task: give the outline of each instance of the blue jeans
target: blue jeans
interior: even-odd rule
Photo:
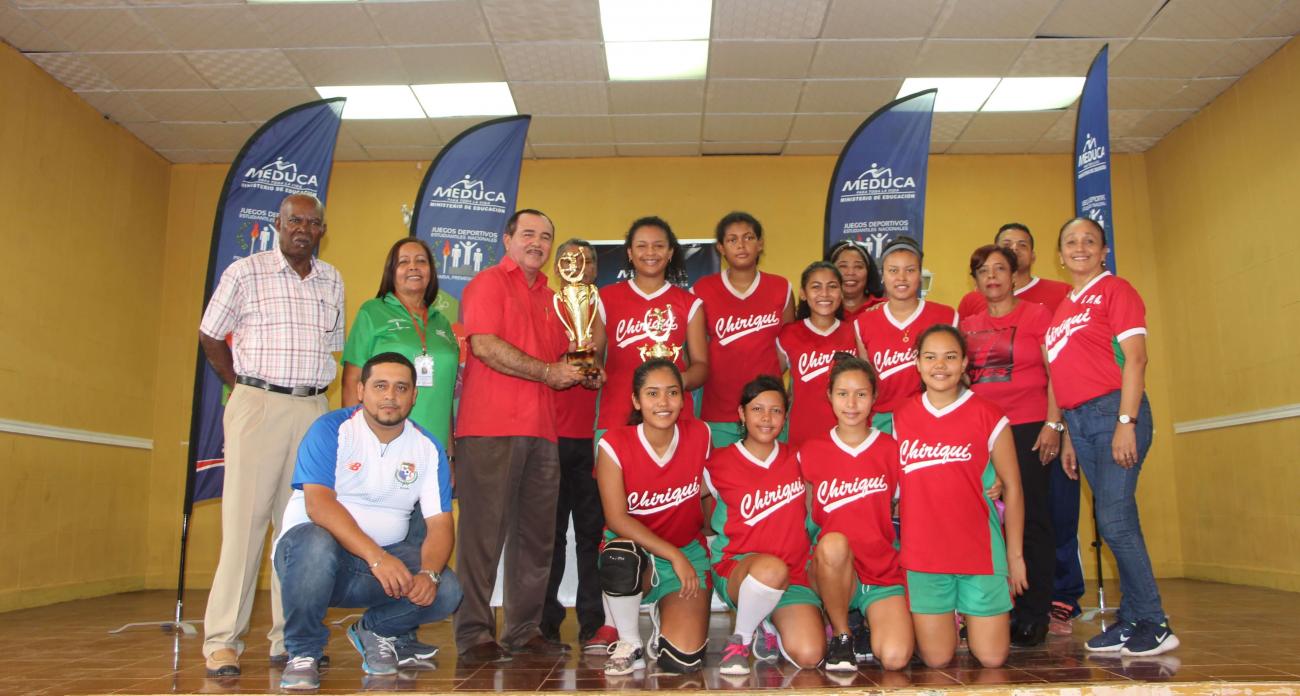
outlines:
[[[304,523],[289,530],[276,546],[273,561],[281,583],[285,621],[285,647],[290,656],[321,657],[329,638],[329,630],[322,622],[329,607],[366,608],[361,623],[362,627],[383,636],[397,636],[406,634],[425,624],[445,619],[458,608],[463,595],[458,580],[450,568],[443,570],[435,601],[427,607],[415,605],[405,598],[395,599],[388,597],[365,561],[344,549],[326,529],[311,523]],[[389,553],[403,562],[412,573],[419,571],[421,558],[419,546],[403,541],[383,548]]]
[[[1093,492],[1100,535],[1115,556],[1119,570],[1122,595],[1119,611],[1119,620],[1135,622],[1141,620],[1162,621],[1165,617],[1141,528],[1135,494],[1142,463],[1151,445],[1153,431],[1151,410],[1145,393],[1142,398],[1137,418],[1136,432],[1138,463],[1126,470],[1113,460],[1111,446],[1120,404],[1120,390],[1093,399],[1064,413],[1080,466]]]

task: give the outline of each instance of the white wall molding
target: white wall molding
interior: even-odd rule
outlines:
[[[1300,417],[1300,403],[1210,418],[1174,423],[1174,432],[1178,434],[1231,427],[1296,417]]]
[[[153,440],[129,436],[76,429],[8,419],[0,419],[0,432],[104,445],[149,450],[153,449]]]

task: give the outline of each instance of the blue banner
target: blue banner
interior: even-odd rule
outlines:
[[[896,100],[876,111],[859,126],[842,150],[831,179],[827,198],[823,241],[825,251],[846,238],[862,242],[876,259],[890,239],[906,235],[922,243],[926,182],[932,115],[937,90],[929,89]]]
[[[480,271],[497,263],[504,253],[502,238],[506,222],[515,210],[524,145],[531,116],[523,115],[492,120],[467,129],[445,146],[433,162],[420,187],[410,228],[411,234],[427,242],[432,250],[440,289],[459,300],[466,284]]]
[[[1108,116],[1108,45],[1102,47],[1089,69],[1079,102],[1075,132],[1074,165],[1075,216],[1087,217],[1099,223],[1105,232],[1109,248],[1105,267],[1115,272],[1115,240],[1112,211],[1111,168]]]
[[[717,244],[712,238],[703,240],[679,240],[684,256],[685,278],[669,278],[670,282],[689,289],[704,276],[719,272],[721,268],[721,259],[717,251]],[[597,276],[594,283],[599,287],[603,287],[632,278],[634,274],[629,263],[623,241],[592,240],[597,259]]]
[[[275,223],[281,201],[288,195],[306,193],[325,200],[344,100],[338,98],[313,102],[289,109],[268,121],[246,143],[228,170],[216,211],[204,297],[206,307],[224,271],[233,261],[257,253],[276,249],[278,241]],[[200,350],[197,362],[191,427],[189,461],[194,464],[187,479],[187,508],[192,502],[221,497],[224,469],[224,431],[222,421],[227,390]]]

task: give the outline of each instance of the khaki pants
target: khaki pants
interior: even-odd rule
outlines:
[[[225,467],[222,504],[222,546],[206,609],[204,656],[226,647],[241,655],[245,647],[242,636],[247,632],[268,523],[278,536],[288,498],[299,444],[311,424],[327,410],[326,396],[297,397],[275,393],[238,384],[229,398],[223,417],[225,436]],[[271,574],[273,627],[268,635],[271,655],[283,653],[283,614],[278,576]]]

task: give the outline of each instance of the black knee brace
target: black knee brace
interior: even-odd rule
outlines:
[[[643,573],[649,560],[643,550],[633,541],[622,539],[616,539],[605,544],[599,556],[599,580],[602,591],[613,597],[633,596],[643,592]]]
[[[707,642],[696,650],[691,652],[682,651],[666,638],[661,636],[658,642],[657,668],[661,672],[677,674],[687,674],[700,671],[703,666],[706,653]]]

